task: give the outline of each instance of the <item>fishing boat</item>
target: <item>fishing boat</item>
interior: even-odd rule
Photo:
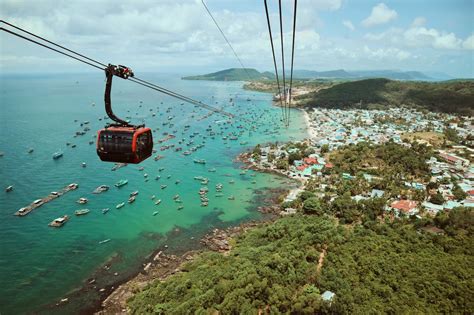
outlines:
[[[124,179],[122,179],[116,183],[115,186],[118,187],[118,188],[123,186],[127,184],[128,182],[128,180]]]
[[[133,203],[136,199],[136,197],[135,196],[131,196],[128,200],[128,203]]]
[[[208,206],[208,202],[202,202],[201,205],[203,207],[207,207]]]
[[[203,180],[202,179],[201,184],[206,185],[210,182],[209,181],[207,178]]]
[[[103,210],[102,208],[102,213],[105,214],[111,209],[108,208],[104,208]]]
[[[139,191],[135,191],[131,193],[130,192],[130,197],[137,196],[139,193]]]
[[[207,171],[209,172],[216,172],[216,169],[214,168],[212,168]]]
[[[103,244],[108,242],[112,239],[107,239],[100,241],[99,244]]]
[[[151,198],[153,200],[157,197],[154,195],[152,195]]]
[[[88,165],[84,162],[82,162],[81,166],[84,168]]]
[[[125,204],[123,201],[122,203],[120,203],[116,205],[116,209],[118,209],[122,208]]]
[[[243,169],[240,173],[240,175],[245,175],[246,173],[245,169],[244,171]]]
[[[155,205],[159,205],[160,204],[162,200],[160,199],[158,199],[155,203]]]
[[[7,187],[6,187],[5,191],[7,192],[11,192],[13,190],[13,186],[11,185]]]
[[[153,216],[156,216],[158,213],[158,211],[154,211],[156,212],[153,212]]]
[[[155,177],[155,180],[158,180],[162,177],[159,175]]]
[[[80,204],[85,204],[89,201],[87,200],[89,199],[83,197],[79,198],[76,202]]]
[[[204,177],[200,176],[196,176],[195,175],[194,180],[198,180],[201,181],[207,179]]]
[[[166,185],[161,185],[160,188],[162,189],[164,189],[168,186]]]
[[[48,224],[51,227],[62,227],[69,219],[70,218],[66,215],[62,216],[64,217],[60,217],[55,219]]]
[[[93,192],[95,194],[99,194],[101,193],[109,190],[109,186],[105,185],[101,185],[97,187]]]
[[[176,200],[180,198],[179,194],[176,194],[173,198],[173,200]]]
[[[184,205],[183,207],[182,205],[178,207],[177,210],[181,210],[184,209]]]
[[[54,160],[58,159],[62,157],[63,157],[63,152],[59,151],[57,152],[55,152],[52,157]]]
[[[144,167],[139,167],[138,169],[139,171],[143,171],[144,169]]]
[[[225,195],[222,193],[219,193],[215,194],[215,197],[222,197]]]
[[[29,152],[30,154],[34,152],[34,150],[35,149],[31,148],[28,150],[28,154]]]
[[[193,159],[194,163],[199,164],[206,164],[206,160],[202,159],[194,159],[194,161]]]
[[[235,200],[235,197],[232,195],[228,197],[228,200]]]
[[[230,180],[229,183],[230,184],[234,184],[236,182],[234,180]]]
[[[81,210],[76,210],[75,213],[76,216],[79,216],[88,214],[91,211],[88,209],[79,209]]]
[[[180,180],[177,180],[176,179],[175,184],[179,184],[180,182]]]

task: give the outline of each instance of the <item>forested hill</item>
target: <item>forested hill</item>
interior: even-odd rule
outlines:
[[[265,72],[261,73],[255,69],[249,68],[232,68],[220,71],[203,75],[189,76],[181,78],[187,80],[200,80],[223,81],[239,81],[258,80],[273,79],[274,77],[273,73]]]
[[[422,107],[434,111],[472,115],[474,114],[474,82],[469,80],[432,83],[424,82],[408,82],[394,81],[386,79],[368,79],[356,81],[346,82],[338,84],[326,89],[304,95],[297,98],[304,107],[347,108],[370,108],[405,105]]]

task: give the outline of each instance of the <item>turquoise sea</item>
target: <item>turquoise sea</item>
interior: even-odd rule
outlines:
[[[69,313],[88,312],[100,298],[99,288],[108,288],[137,272],[145,258],[158,248],[168,245],[167,251],[178,251],[199,246],[199,237],[214,227],[236,224],[246,220],[259,219],[261,215],[256,209],[266,189],[289,185],[286,180],[276,176],[249,171],[244,175],[240,175],[242,165],[234,161],[237,154],[259,143],[303,139],[307,136],[303,115],[293,109],[291,127],[285,130],[280,121],[281,109],[271,106],[271,95],[243,90],[241,82],[182,81],[178,75],[145,74],[139,77],[257,122],[238,121],[226,122],[228,118],[215,114],[205,117],[208,112],[125,80],[115,79],[113,84],[112,103],[118,117],[130,116],[133,123],[145,123],[154,130],[155,144],[166,132],[176,135],[174,139],[154,146],[164,158],[156,162],[151,158],[139,165],[130,165],[111,172],[112,163],[101,162],[95,153],[95,144],[88,144],[104,124],[103,94],[106,76],[99,72],[87,74],[28,75],[0,75],[0,152],[5,153],[0,159],[0,314],[43,313]],[[35,210],[25,217],[14,217],[14,211],[73,182],[78,183],[79,188]],[[194,176],[209,177],[209,206],[201,207],[198,192],[202,185]],[[59,229],[48,227],[49,221],[66,214],[70,216],[69,222]],[[117,203],[127,202],[130,192],[139,190],[136,202],[116,210]],[[170,144],[183,147],[181,152],[170,150],[160,151],[160,146]],[[99,194],[92,194],[93,189],[102,184],[110,186],[109,191]],[[186,150],[199,144],[205,145],[187,157],[181,153]],[[73,211],[86,207],[92,212],[78,218]],[[223,183],[223,197],[215,197],[216,183]],[[54,306],[62,297],[72,297],[62,308]],[[118,189],[114,185],[119,179],[128,179],[128,185]],[[173,197],[179,193],[184,208],[180,211]],[[74,137],[75,133],[87,126],[91,129],[85,135]],[[86,206],[75,203],[81,196],[90,199]],[[52,154],[61,149],[64,157],[53,161]],[[194,158],[207,160],[205,165],[193,163]],[[155,205],[151,195],[163,201],[160,205]],[[222,139],[237,134],[239,140]],[[13,184],[14,190],[8,193],[3,190]],[[102,214],[102,208],[111,208],[107,214]],[[87,284],[92,277],[97,281],[92,285]],[[209,127],[217,135],[210,137]],[[227,200],[231,194],[236,200]],[[168,185],[164,190],[159,185]],[[109,238],[107,243],[98,243]]]

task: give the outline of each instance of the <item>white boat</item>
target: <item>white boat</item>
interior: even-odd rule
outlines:
[[[161,203],[161,199],[158,199],[155,203],[155,205],[159,205]]]
[[[125,203],[123,202],[121,203],[120,203],[116,205],[116,209],[119,209],[125,205]]]
[[[154,211],[156,212],[153,212],[153,216],[156,216],[158,213],[158,211]]]

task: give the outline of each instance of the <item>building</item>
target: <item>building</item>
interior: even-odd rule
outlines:
[[[392,202],[389,207],[389,211],[390,210],[394,211],[398,216],[401,212],[402,213],[406,215],[414,215],[418,213],[418,208],[417,210],[418,202],[411,200],[398,200],[393,202]]]

